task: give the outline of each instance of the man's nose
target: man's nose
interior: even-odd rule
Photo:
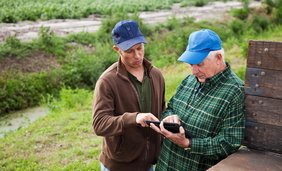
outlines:
[[[137,59],[141,58],[142,55],[140,51],[136,50],[134,52],[134,57]]]

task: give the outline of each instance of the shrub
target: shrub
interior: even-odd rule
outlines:
[[[38,74],[21,74],[19,73],[12,76],[8,74],[0,77],[0,87],[1,91],[0,98],[0,116],[10,111],[17,110],[33,106],[38,105],[42,97],[48,94],[56,94],[62,85],[61,82],[59,73],[46,73],[43,72]]]
[[[199,7],[205,6],[208,2],[209,1],[203,0],[196,0],[196,2],[194,2],[194,6]]]
[[[266,7],[267,13],[273,15],[273,21],[277,24],[282,24],[282,0],[265,0],[262,2],[266,4]]]
[[[67,37],[67,41],[70,42],[74,42],[79,43],[83,45],[92,45],[96,40],[96,35],[92,33],[86,32],[79,32],[81,33],[73,34],[72,34]]]
[[[49,28],[51,27],[42,27],[40,28],[39,37],[37,41],[36,39],[33,43],[34,47],[45,52],[59,56],[65,56],[65,40],[54,35],[54,32]]]
[[[94,88],[97,79],[98,79],[104,68],[104,59],[87,53],[81,49],[74,52],[73,52],[66,57],[66,61],[67,61],[63,67],[64,72],[63,73],[63,81],[66,86],[74,88]]]
[[[262,2],[266,5],[265,9],[266,7],[267,14],[271,14],[273,10],[274,6],[275,8],[275,2],[274,4],[273,0],[265,0]]]
[[[244,30],[245,24],[243,21],[236,19],[237,20],[233,20],[230,24],[230,28],[235,35],[241,35],[243,34],[245,29]]]
[[[270,20],[266,17],[261,15],[259,16],[256,15],[255,17],[254,15],[251,26],[257,33],[267,30],[270,25],[271,25]]]
[[[274,12],[274,19],[275,23],[280,24],[282,24],[282,0],[278,0],[276,1],[277,5],[276,3],[276,8]]]
[[[33,49],[31,45],[27,43],[23,43],[18,39],[14,36],[10,36],[5,40],[4,44],[1,44],[0,47],[0,60],[1,58],[10,57],[14,57],[21,58],[26,56],[31,53]]]
[[[243,8],[241,9],[233,9],[232,12],[231,12],[234,17],[237,18],[241,20],[246,20],[248,18],[250,10],[249,12],[249,9]]]
[[[48,106],[49,106],[51,110],[56,111],[67,110],[75,108],[78,108],[79,110],[83,110],[83,108],[87,108],[91,107],[91,99],[93,98],[93,94],[91,91],[83,89],[74,89],[63,87],[60,92],[59,95],[59,101],[57,98],[53,98],[48,102]]]

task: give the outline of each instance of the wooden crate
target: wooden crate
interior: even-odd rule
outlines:
[[[249,44],[247,64],[245,84],[245,98],[246,114],[247,118],[246,125],[245,140],[244,144],[250,148],[265,151],[269,151],[282,154],[282,43],[278,42],[256,41],[250,41]]]
[[[223,160],[216,165],[207,170],[210,171],[281,171],[282,169],[282,158],[281,156],[276,154],[277,153],[265,152],[261,151],[244,149],[240,149],[239,151],[231,155],[227,158]]]
[[[277,42],[255,41],[250,41],[249,44],[247,64],[245,84],[245,96],[246,116],[247,118],[244,144],[249,148],[247,149],[243,148],[220,162],[207,171],[223,171],[227,170],[246,171],[266,170],[271,171],[282,170],[282,92],[282,43]]]

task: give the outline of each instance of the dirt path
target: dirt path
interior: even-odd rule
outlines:
[[[21,22],[14,24],[8,24],[0,23],[0,42],[4,41],[9,35],[14,35],[21,40],[26,41],[33,39],[38,37],[38,32],[41,26],[49,27],[58,35],[62,36],[83,31],[92,32],[96,32],[99,28],[101,24],[102,18],[98,16],[92,15],[87,18],[76,20],[71,19],[59,20],[54,20],[34,22]],[[174,17],[178,18],[191,17],[195,17],[196,21],[201,20],[211,20],[209,19],[218,20],[225,20],[228,16],[227,10],[228,11],[233,8],[241,8],[242,4],[237,1],[229,1],[225,3],[220,1],[211,3],[203,7],[182,7],[178,4],[173,5],[172,10],[164,10],[153,12],[141,12],[140,16],[144,21],[146,23],[150,24],[154,24],[164,22],[169,18]],[[250,3],[250,7],[255,7],[260,6],[260,2],[253,1]]]

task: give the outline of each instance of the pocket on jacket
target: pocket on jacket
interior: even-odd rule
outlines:
[[[123,136],[122,142],[120,146],[120,148],[119,155],[122,156],[123,160],[123,161],[130,162],[141,156],[146,150],[145,148],[146,146],[146,141],[141,131],[137,129],[128,129]],[[143,128],[142,128],[140,129],[145,129]],[[144,155],[145,157],[145,154]]]
[[[114,159],[116,155],[119,151],[122,141],[122,136],[110,136],[105,138],[105,142],[104,143],[106,144],[103,144],[104,148],[105,149],[108,156],[110,158]]]
[[[135,129],[131,129],[126,131],[125,131],[123,135],[121,136],[118,137],[120,138],[116,141],[115,148],[115,152],[111,153],[111,158],[117,161],[124,162],[130,162],[136,159],[145,152],[145,144],[144,137],[140,131],[140,130]]]

